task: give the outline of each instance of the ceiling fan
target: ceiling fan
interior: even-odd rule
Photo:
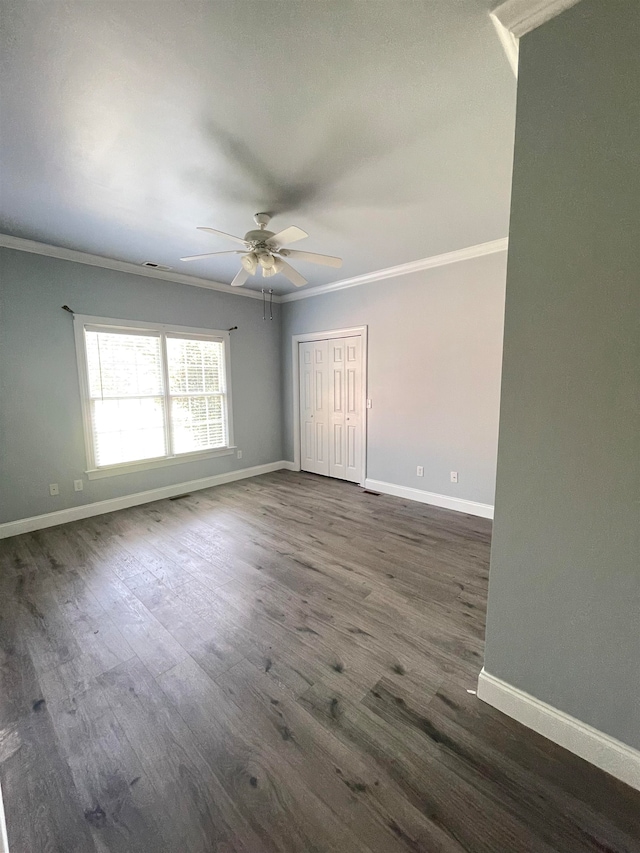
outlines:
[[[188,262],[225,254],[242,254],[241,268],[232,281],[230,286],[241,286],[261,268],[263,277],[269,277],[280,273],[296,286],[304,286],[308,281],[284,259],[290,257],[309,262],[339,268],[342,264],[342,259],[338,257],[289,249],[284,246],[309,236],[306,232],[295,226],[291,226],[277,233],[265,229],[271,218],[268,213],[258,213],[253,217],[259,229],[247,231],[243,239],[209,227],[198,227],[198,229],[222,236],[244,246],[244,250],[229,250],[184,257],[180,260]]]

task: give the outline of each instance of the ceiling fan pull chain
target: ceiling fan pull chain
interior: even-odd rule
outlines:
[[[265,290],[263,287],[261,290],[262,294],[263,308],[263,321],[266,320],[266,305]]]
[[[270,301],[269,300],[270,314],[270,320],[273,320],[272,305],[273,289],[269,289]]]

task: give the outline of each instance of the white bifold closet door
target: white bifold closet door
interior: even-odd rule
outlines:
[[[362,336],[304,342],[299,344],[301,466],[302,470],[359,483],[363,481],[362,412]]]

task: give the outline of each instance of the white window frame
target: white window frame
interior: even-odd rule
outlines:
[[[87,464],[85,472],[90,480],[143,471],[155,468],[224,456],[233,455],[236,449],[234,442],[230,358],[230,335],[228,331],[116,319],[76,314],[74,318],[74,330]],[[157,333],[164,339],[168,336],[173,336],[221,341],[224,345],[226,388],[226,425],[227,445],[219,448],[171,455],[100,467],[96,466],[85,334],[85,327],[102,327],[106,330],[140,333],[148,332]],[[168,382],[168,367],[165,356],[166,348],[163,342],[163,366],[165,418],[168,419],[168,405],[171,397]]]

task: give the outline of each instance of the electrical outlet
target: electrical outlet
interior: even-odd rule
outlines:
[[[52,484],[50,484],[49,487],[50,496],[55,496],[59,495],[59,485],[56,483]]]
[[[82,479],[78,479],[73,481],[75,482],[73,483],[75,492],[76,491],[82,491],[83,489],[83,481]]]
[[[238,450],[237,453],[237,457],[238,459],[242,459],[243,454],[242,450]]]
[[[417,472],[416,472],[418,477],[423,477],[424,475],[424,467],[422,466],[417,466]]]
[[[452,483],[458,483],[458,472],[456,471],[451,471],[450,474],[450,479]]]

